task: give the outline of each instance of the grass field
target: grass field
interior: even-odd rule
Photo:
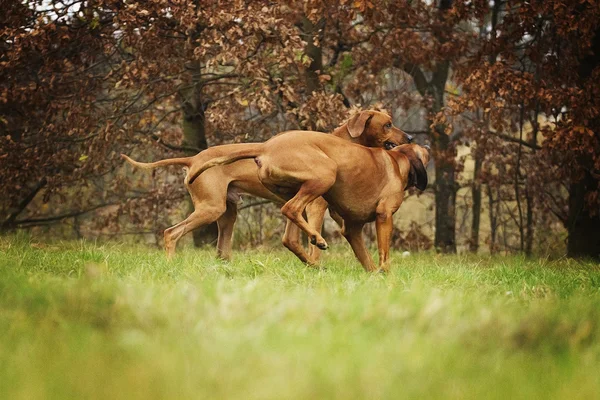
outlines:
[[[393,254],[393,271],[388,276],[365,274],[345,245],[324,254],[327,270],[308,270],[283,250],[236,252],[231,263],[216,261],[212,251],[185,250],[172,262],[167,262],[161,251],[140,246],[104,245],[78,242],[43,245],[26,238],[0,238],[0,399],[64,398],[141,399],[175,398],[236,399],[472,398],[484,399],[541,398],[587,399],[600,397],[600,266],[566,260],[529,260],[518,257],[470,257],[421,254],[402,259],[399,253]]]

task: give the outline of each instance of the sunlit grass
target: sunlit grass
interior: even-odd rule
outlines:
[[[324,254],[324,271],[306,268],[284,250],[236,252],[231,263],[215,260],[213,250],[183,250],[172,263],[165,260],[163,252],[145,247],[75,242],[43,245],[26,238],[0,238],[0,399],[59,398],[148,399],[159,398],[235,398],[310,399],[337,398],[594,398],[600,391],[600,266],[566,260],[448,256],[422,253],[405,258],[393,253],[393,269],[389,275],[365,274],[346,246],[340,246]]]

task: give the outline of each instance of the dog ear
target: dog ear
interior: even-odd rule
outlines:
[[[368,111],[364,111],[355,115],[348,121],[347,126],[348,131],[351,137],[354,138],[359,137],[363,133],[366,128],[369,121],[374,115]]]
[[[410,164],[409,176],[408,179],[407,188],[415,186],[418,190],[424,191],[428,184],[428,178],[426,170],[424,165],[420,158],[412,151],[403,153],[407,156]]]

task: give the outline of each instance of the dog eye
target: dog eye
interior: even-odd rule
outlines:
[[[391,123],[387,123],[384,127],[389,129],[390,127],[391,129],[392,125]]]

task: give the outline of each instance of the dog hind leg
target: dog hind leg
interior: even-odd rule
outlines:
[[[219,233],[218,235],[217,252],[218,257],[224,260],[229,260],[231,257],[233,230],[237,215],[237,204],[229,201],[226,202],[226,211],[221,215],[217,221]]]
[[[179,239],[189,232],[201,226],[209,224],[217,220],[225,211],[224,209],[211,208],[212,209],[196,210],[183,221],[165,230],[164,235],[165,248],[168,258],[172,258],[175,253],[176,244]]]
[[[296,195],[281,208],[281,213],[294,223],[308,235],[310,243],[315,245],[323,250],[327,249],[328,245],[319,232],[309,225],[305,218],[302,215],[308,203],[323,195],[335,182],[335,172],[329,175],[324,175],[317,179],[305,181],[300,187]]]
[[[307,220],[310,226],[317,231],[320,232],[322,231],[324,216],[327,209],[328,205],[327,201],[321,197],[319,197],[307,205],[306,210]],[[312,263],[316,264],[320,258],[320,249],[317,247],[309,243],[309,251],[308,253]]]

